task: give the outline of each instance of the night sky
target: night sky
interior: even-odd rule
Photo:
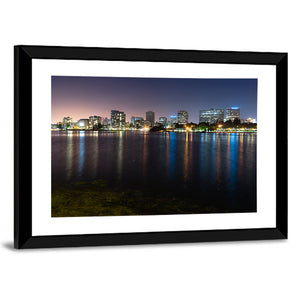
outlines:
[[[200,79],[178,78],[137,78],[115,77],[82,77],[60,76],[52,76],[52,123],[56,123],[62,121],[63,117],[68,116],[72,117],[74,121],[94,115],[99,115],[104,118],[106,117],[110,119],[110,111],[115,110],[124,111],[126,114],[126,121],[130,121],[131,116],[136,116],[145,117],[146,111],[154,111],[156,122],[160,116],[165,116],[169,119],[170,115],[177,115],[177,110],[186,110],[189,114],[189,122],[199,123],[199,110],[214,108],[240,107],[241,115],[242,120],[250,117],[257,119],[257,79]]]

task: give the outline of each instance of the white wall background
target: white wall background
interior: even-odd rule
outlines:
[[[1,114],[0,181],[1,185],[0,218],[0,298],[5,299],[194,299],[299,299],[300,231],[298,182],[299,166],[298,150],[299,140],[297,126],[299,115],[300,50],[299,35],[299,10],[296,5],[298,1],[212,1],[154,1],[56,1],[28,1],[4,1],[0,3],[1,53],[0,58]],[[12,249],[13,227],[13,46],[16,44],[159,48],[176,48],[183,49],[277,51],[289,52],[289,161],[289,241],[282,241],[168,245],[39,250],[28,250],[18,251]]]

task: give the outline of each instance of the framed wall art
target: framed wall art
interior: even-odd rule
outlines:
[[[287,53],[104,48],[34,46],[14,46],[15,68],[15,225],[14,248],[62,247],[224,241],[287,239]]]

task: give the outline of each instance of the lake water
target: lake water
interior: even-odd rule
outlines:
[[[182,203],[180,212],[195,213],[201,213],[202,207],[210,207],[210,212],[256,212],[256,133],[179,133],[173,132],[155,133],[135,131],[98,132],[70,131],[68,132],[52,132],[52,183],[54,187],[67,186],[72,183],[89,182],[101,180],[107,184],[108,188],[123,190],[137,190],[142,192],[141,196],[151,200],[160,196],[174,200],[174,205]]]

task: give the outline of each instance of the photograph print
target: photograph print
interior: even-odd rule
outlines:
[[[51,76],[51,164],[52,172],[51,217],[118,216],[235,213],[257,212],[256,168],[257,134],[257,78],[175,78],[109,77]]]

